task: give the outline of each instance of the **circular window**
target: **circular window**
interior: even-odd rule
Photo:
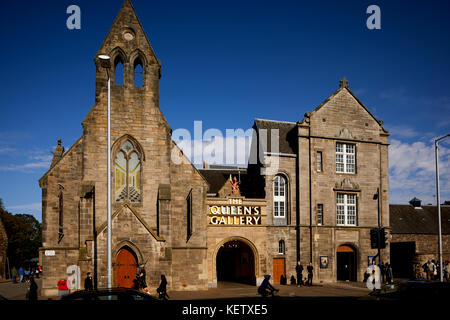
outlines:
[[[135,37],[134,32],[131,30],[125,30],[123,34],[123,38],[127,41],[130,41],[134,39]]]

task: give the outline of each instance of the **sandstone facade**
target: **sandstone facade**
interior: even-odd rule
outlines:
[[[159,283],[161,274],[165,274],[170,286],[177,289],[207,289],[206,244],[206,223],[203,219],[206,205],[205,199],[208,185],[193,165],[189,162],[171,139],[171,129],[159,108],[159,81],[161,74],[161,65],[154,52],[130,2],[126,0],[94,60],[96,69],[96,89],[95,104],[82,122],[83,135],[64,155],[53,161],[50,169],[39,181],[42,191],[43,215],[43,246],[40,251],[40,258],[45,270],[41,292],[49,295],[57,293],[57,280],[73,277],[71,266],[79,267],[79,275],[83,280],[87,271],[94,271],[94,279],[98,287],[106,287],[107,253],[107,189],[107,71],[101,63],[98,55],[108,55],[112,64],[109,74],[111,79],[111,89],[112,193],[113,197],[112,216],[113,284],[120,285],[119,275],[127,280],[135,274],[123,274],[118,269],[124,265],[117,260],[123,249],[129,251],[136,261],[131,263],[135,268],[145,266],[149,286],[154,289]],[[188,194],[192,199],[191,217],[193,228],[190,236],[186,237],[187,201]],[[118,66],[123,66],[123,80],[115,79]],[[171,161],[172,152],[178,158],[178,165]],[[142,83],[137,85],[134,77],[141,77]],[[135,71],[142,67],[142,75]],[[72,288],[77,287],[74,279]]]
[[[233,191],[228,177],[241,177],[241,170],[210,169],[198,170],[189,162],[171,139],[171,129],[159,108],[159,81],[161,74],[161,63],[157,58],[129,0],[126,0],[95,58],[96,76],[95,104],[82,122],[83,135],[65,152],[60,142],[50,169],[39,181],[42,190],[43,246],[40,251],[40,260],[45,270],[42,286],[43,295],[57,294],[57,280],[69,278],[75,290],[87,271],[93,272],[95,284],[99,287],[107,286],[107,174],[112,176],[112,245],[114,285],[129,285],[138,267],[146,267],[147,281],[152,291],[158,285],[160,274],[165,274],[171,288],[177,290],[202,290],[216,286],[218,281],[237,281],[259,284],[265,274],[272,274],[274,282],[279,282],[282,275],[288,278],[295,273],[296,261],[301,260],[304,266],[312,262],[315,272],[314,281],[361,280],[369,256],[376,256],[377,250],[370,248],[370,229],[380,226],[389,231],[388,134],[381,124],[350,90],[345,78],[336,92],[299,122],[283,122],[256,119],[249,165],[242,173],[242,184],[238,193]],[[112,171],[107,173],[107,86],[108,74],[111,80],[111,103]],[[108,55],[112,64],[109,74],[99,59],[99,55]],[[389,248],[382,249],[382,261],[388,261]],[[123,67],[123,79],[119,79],[118,67]],[[373,199],[378,189],[379,201]],[[142,83],[136,83],[136,77],[141,77]],[[344,170],[337,169],[342,163]]]

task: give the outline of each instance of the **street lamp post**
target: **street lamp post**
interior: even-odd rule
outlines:
[[[439,174],[438,151],[438,142],[443,139],[450,136],[450,134],[445,135],[445,136],[435,139],[434,143],[435,147],[435,152],[436,174],[436,197],[437,201],[438,217],[438,235],[439,257],[440,278],[440,282],[443,282],[443,271],[442,264],[443,266],[442,255],[442,241],[441,218],[440,197]]]
[[[101,66],[106,69],[108,78],[107,110],[107,287],[110,288],[112,287],[112,240],[111,233],[112,229],[111,224],[111,164],[111,117],[110,94],[110,82],[111,82],[109,70],[111,67],[110,57],[106,55],[100,55],[99,58],[101,61]]]

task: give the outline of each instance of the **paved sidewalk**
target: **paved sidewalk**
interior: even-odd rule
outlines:
[[[365,296],[371,291],[366,288],[364,283],[360,282],[338,282],[334,283],[327,283],[317,284],[310,287],[305,286],[299,287],[295,285],[275,285],[276,288],[280,290],[276,295],[282,297],[360,297]],[[211,288],[207,290],[197,291],[173,291],[169,290],[168,293],[170,300],[202,300],[217,299],[250,298],[259,297],[256,286],[235,283],[223,282],[219,282],[217,288]],[[9,299],[14,300],[25,300],[26,287],[25,284],[7,285],[5,283],[0,286],[0,293]],[[39,300],[59,300],[59,296],[49,297],[45,297],[39,296]],[[156,288],[150,288],[150,291],[153,296],[156,296]],[[39,288],[41,287],[41,281],[37,281]]]
[[[275,285],[276,288],[280,290],[276,295],[283,297],[359,297],[367,295],[370,291],[370,290],[356,283],[347,283],[335,283],[314,285],[311,287],[298,287],[294,285]],[[257,287],[243,284],[222,282],[219,283],[217,288],[210,288],[209,290],[199,291],[169,291],[170,300],[188,300],[211,299],[236,298],[253,298],[258,296],[257,291]]]

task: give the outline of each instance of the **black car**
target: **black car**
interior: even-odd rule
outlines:
[[[450,298],[450,283],[423,281],[409,281],[405,280],[386,285],[385,285],[380,289],[372,291],[369,295],[372,298],[378,300],[426,300],[435,299]]]
[[[127,302],[134,301],[146,301],[155,302],[159,300],[150,295],[133,289],[127,288],[111,288],[109,289],[99,289],[92,291],[80,290],[64,296],[60,299],[66,301],[123,301]]]

